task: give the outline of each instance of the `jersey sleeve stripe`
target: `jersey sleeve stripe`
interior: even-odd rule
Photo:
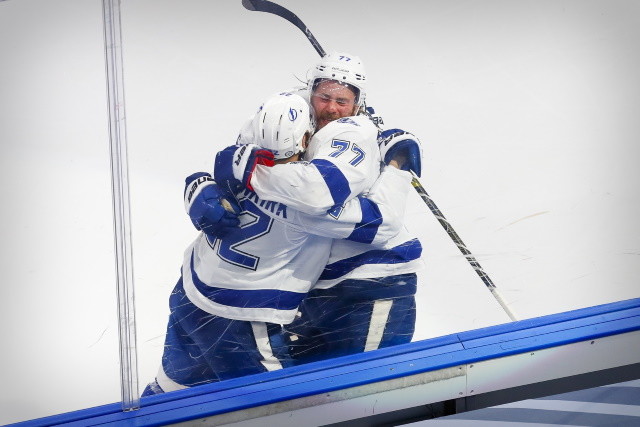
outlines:
[[[254,290],[239,290],[215,287],[206,284],[199,279],[194,268],[193,259],[192,255],[190,263],[191,274],[193,282],[198,292],[210,300],[221,305],[246,309],[257,308],[269,308],[279,310],[292,310],[297,308],[306,294],[302,293],[272,289]]]
[[[346,238],[349,240],[368,244],[372,243],[378,231],[379,227],[383,220],[382,215],[377,205],[370,200],[362,197],[358,197],[362,213],[362,221],[355,225],[354,231]]]
[[[353,257],[343,259],[326,266],[319,279],[320,280],[332,280],[343,276],[357,268],[365,264],[394,264],[405,263],[420,258],[422,251],[422,247],[418,239],[413,239],[402,244],[390,249],[374,250],[368,251]]]
[[[323,178],[330,192],[335,205],[341,205],[349,198],[351,191],[348,180],[339,168],[333,163],[325,159],[313,159],[310,163],[314,165],[318,170]]]

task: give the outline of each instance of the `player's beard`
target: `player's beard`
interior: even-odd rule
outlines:
[[[341,118],[339,114],[337,112],[335,113],[324,113],[320,115],[317,119],[318,129],[320,129],[330,122],[338,119]]]

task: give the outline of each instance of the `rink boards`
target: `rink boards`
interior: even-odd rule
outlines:
[[[120,403],[19,423],[28,426],[62,425],[77,426],[97,425],[140,426],[177,424],[181,425],[288,426],[342,424],[351,426],[406,422],[451,414],[513,402],[636,379],[640,378],[640,298],[629,300],[464,332],[366,353],[253,376],[142,399],[140,410],[122,413]]]

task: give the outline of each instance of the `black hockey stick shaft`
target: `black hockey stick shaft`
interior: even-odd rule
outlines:
[[[429,195],[416,176],[412,171],[413,176],[412,185],[453,241],[489,290],[490,291],[512,321],[517,321],[516,317],[501,296],[495,285],[477,260],[469,250],[456,232]]]
[[[517,320],[499,293],[496,287],[475,258],[465,245],[428,194],[419,181],[416,175],[412,172],[413,176],[412,185],[436,217],[447,233],[457,246],[498,302],[513,321]],[[325,56],[325,52],[306,25],[292,12],[285,8],[277,4],[267,0],[242,0],[242,3],[245,8],[252,11],[260,11],[275,14],[285,19],[293,24],[303,32],[321,57]]]
[[[311,43],[320,56],[324,57],[326,54],[324,50],[311,32],[307,27],[294,13],[283,7],[277,4],[267,0],[242,0],[242,5],[247,9],[253,11],[258,11],[270,13],[280,16],[290,22],[302,31]]]

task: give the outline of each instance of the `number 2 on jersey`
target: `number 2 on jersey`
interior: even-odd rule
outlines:
[[[246,210],[239,215],[243,217],[239,232],[235,232],[227,236],[223,239],[216,239],[216,243],[219,243],[217,254],[222,260],[239,267],[245,268],[256,271],[260,257],[246,252],[240,249],[242,245],[264,236],[270,232],[273,221],[268,215],[258,209],[251,203],[242,204]]]

